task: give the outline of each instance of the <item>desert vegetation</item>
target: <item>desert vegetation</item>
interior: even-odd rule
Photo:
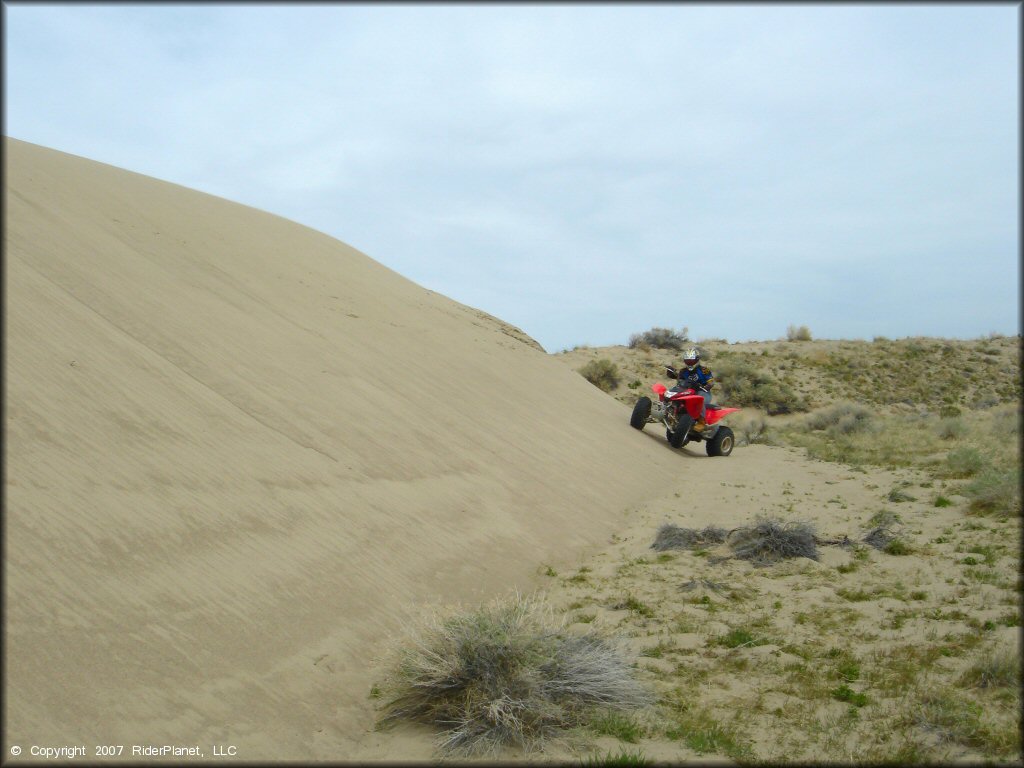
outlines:
[[[821,534],[797,519],[756,518],[727,531],[714,526],[694,530],[666,524],[651,532],[650,558],[623,547],[620,561],[594,565],[585,584],[552,577],[552,593],[560,596],[567,615],[632,639],[639,651],[640,676],[657,694],[656,704],[636,719],[642,725],[639,758],[653,742],[672,740],[700,755],[715,755],[746,763],[759,760],[790,762],[931,763],[962,759],[1002,762],[1020,759],[1020,658],[998,642],[999,632],[1020,630],[1019,582],[1014,576],[1020,531],[1006,521],[976,522],[969,516],[941,531],[928,530],[929,505],[918,499],[914,517],[884,509]],[[901,550],[889,546],[894,540],[906,543]]]
[[[628,637],[638,650],[639,677],[657,693],[657,703],[636,717],[643,729],[630,758],[639,761],[667,740],[678,745],[679,754],[755,762],[833,761],[859,764],[965,762],[1013,763],[1021,760],[1021,674],[1017,638],[1020,626],[1020,426],[1021,416],[1020,337],[991,336],[972,340],[875,338],[872,342],[815,340],[791,327],[786,341],[736,344],[702,340],[702,356],[717,376],[716,402],[745,408],[730,418],[741,447],[760,443],[783,447],[827,463],[819,495],[784,484],[772,494],[725,488],[752,506],[737,506],[738,519],[692,528],[665,522],[650,527],[646,555],[625,541],[604,561],[587,561],[585,580],[549,574],[551,596],[573,621]],[[629,407],[674,361],[671,347],[632,345],[564,353],[568,364],[597,355],[615,361],[628,385],[609,392]],[[854,504],[827,486],[857,482],[874,502]],[[830,522],[825,527],[806,522],[813,514]],[[680,502],[679,516],[685,521],[689,506]]]
[[[571,633],[541,597],[516,595],[487,606],[430,615],[410,627],[404,642],[397,649],[390,677],[374,692],[382,701],[380,722],[383,728],[402,720],[430,725],[440,730],[439,746],[441,753],[494,756],[507,746],[532,751],[585,726],[599,733],[627,734],[631,723],[628,713],[652,702],[651,694],[635,680],[634,671],[611,639],[595,632]]]
[[[382,726],[408,719],[437,729],[441,751],[496,755],[501,749],[549,750],[588,765],[649,765],[670,754],[674,759],[879,764],[1021,761],[1021,672],[1016,638],[1020,630],[1020,337],[992,337],[970,341],[915,339],[856,342],[799,339],[731,345],[722,340],[702,340],[702,355],[720,382],[715,401],[745,408],[731,417],[740,447],[769,443],[821,461],[800,487],[774,478],[760,478],[757,489],[702,479],[702,493],[735,498],[735,518],[691,528],[654,520],[571,567],[537,564],[544,597],[540,611],[521,600],[434,618],[410,636],[378,695]],[[649,335],[635,334],[628,347],[576,349],[558,356],[628,407],[673,363],[679,332],[653,329]],[[679,498],[678,516],[686,521],[693,501]],[[852,502],[839,488],[859,487],[861,502]],[[950,372],[951,359],[965,363],[973,373]]]
[[[618,386],[621,378],[616,364],[606,358],[591,360],[578,369],[579,373],[586,379],[603,391],[610,392]]]
[[[686,327],[676,330],[669,328],[654,327],[647,331],[632,334],[629,339],[628,346],[632,349],[650,350],[652,348],[679,351],[683,351],[690,345],[689,332]]]
[[[805,325],[798,326],[790,325],[787,329],[787,341],[812,341],[812,335],[810,329]]]

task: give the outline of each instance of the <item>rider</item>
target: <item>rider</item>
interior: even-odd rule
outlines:
[[[700,364],[700,356],[697,350],[692,348],[684,352],[683,356],[684,368],[677,370],[670,366],[666,366],[666,372],[670,377],[678,379],[678,387],[683,388],[692,388],[703,397],[703,402],[699,418],[692,428],[696,432],[702,432],[706,425],[705,415],[706,409],[711,400],[711,389],[714,383],[714,376],[709,368]]]

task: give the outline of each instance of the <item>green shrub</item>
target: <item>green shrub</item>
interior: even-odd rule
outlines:
[[[837,666],[837,672],[841,678],[849,682],[859,679],[861,670],[859,664],[855,659],[848,657],[844,657]]]
[[[677,331],[669,328],[656,327],[641,333],[635,333],[630,336],[628,347],[633,348],[647,346],[662,349],[669,349],[681,351],[691,343],[688,337],[688,328],[684,327]]]
[[[541,746],[545,740],[568,728],[584,727],[608,711],[628,711],[650,703],[651,697],[634,678],[632,670],[610,640],[595,633],[571,635],[544,600],[516,596],[470,612],[429,618],[409,628],[407,641],[383,687],[387,695],[380,721],[383,727],[404,719],[445,729],[440,746],[445,752],[492,753],[505,746],[518,746],[528,750]]]
[[[678,706],[674,716],[675,724],[666,730],[666,737],[672,740],[683,740],[688,747],[700,754],[715,753],[722,753],[737,761],[750,761],[753,757],[753,749],[750,742],[733,724],[721,722],[708,710],[694,710],[688,707]]]
[[[881,549],[888,554],[898,556],[911,554],[913,551],[912,547],[903,540],[897,537],[888,541]]]
[[[949,477],[958,478],[966,478],[976,474],[985,466],[985,461],[980,452],[975,447],[966,446],[950,450],[947,455],[947,462],[946,473]]]
[[[856,692],[844,684],[831,691],[832,697],[840,701],[851,703],[854,707],[863,707],[868,703],[868,699],[865,694]]]
[[[756,369],[750,364],[739,360],[723,360],[712,369],[718,386],[723,393],[718,400],[731,406],[760,408],[770,415],[776,415],[807,410],[806,402],[787,384],[776,380]]]
[[[979,475],[964,488],[963,493],[970,499],[969,510],[977,514],[995,514],[1003,516],[1019,514],[1021,510],[1020,489],[1020,467],[1005,470],[989,469]]]
[[[632,595],[627,595],[626,598],[611,605],[612,610],[627,610],[645,618],[650,618],[654,616],[654,611],[647,605]]]
[[[727,648],[737,648],[743,646],[751,646],[764,645],[768,643],[766,639],[758,637],[745,628],[739,627],[735,627],[725,634],[717,638],[716,643]]]
[[[644,736],[643,729],[632,718],[619,712],[606,712],[592,719],[589,725],[590,729],[599,735],[609,735],[627,743],[636,744]]]
[[[619,370],[616,364],[605,358],[590,361],[578,369],[579,373],[591,383],[606,392],[610,392],[619,385]]]

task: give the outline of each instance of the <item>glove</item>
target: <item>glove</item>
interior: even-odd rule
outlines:
[[[671,367],[666,367],[666,372],[669,377],[674,378],[678,378],[677,372]]]

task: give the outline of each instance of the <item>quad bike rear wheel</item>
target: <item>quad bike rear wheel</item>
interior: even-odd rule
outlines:
[[[630,420],[630,425],[639,430],[643,430],[651,413],[652,401],[647,396],[642,396],[637,401],[634,407]]]
[[[721,426],[712,438],[706,442],[706,451],[708,456],[727,456],[731,454],[734,446],[734,433],[729,427]]]

